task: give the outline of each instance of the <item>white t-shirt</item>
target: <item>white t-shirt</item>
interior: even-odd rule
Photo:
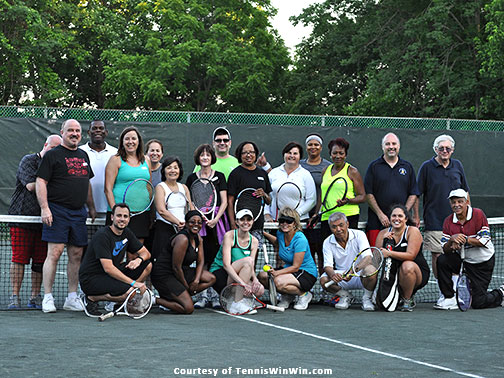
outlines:
[[[86,152],[89,157],[91,167],[94,173],[94,177],[90,180],[95,208],[98,213],[106,213],[108,204],[104,192],[105,168],[111,156],[116,155],[118,149],[105,142],[105,149],[99,152],[90,148],[89,143],[79,146],[79,148]]]

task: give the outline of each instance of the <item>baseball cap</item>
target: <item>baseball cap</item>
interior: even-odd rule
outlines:
[[[254,218],[252,213],[251,210],[247,209],[242,209],[238,211],[236,215],[236,219],[240,219],[247,215],[251,217],[252,219]]]
[[[225,127],[221,127],[223,126],[216,128],[213,132],[213,140],[215,140],[216,134],[219,131],[223,131],[228,134],[229,139],[233,139],[231,137],[230,131]]]
[[[448,198],[449,199],[453,197],[463,198],[467,199],[468,193],[463,189],[455,189],[450,192]]]

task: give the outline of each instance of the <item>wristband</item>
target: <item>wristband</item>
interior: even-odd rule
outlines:
[[[270,169],[271,169],[271,164],[268,162],[262,167],[261,168],[266,171]]]
[[[141,259],[142,262],[144,262],[144,260],[140,255],[136,257],[140,259]]]
[[[135,280],[131,282],[130,285],[132,288],[136,282],[136,280]]]

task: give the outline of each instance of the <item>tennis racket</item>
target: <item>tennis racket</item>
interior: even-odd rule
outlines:
[[[124,302],[118,308],[113,311],[102,315],[97,319],[101,322],[109,318],[113,317],[117,315],[125,315],[130,317],[134,319],[138,319],[142,318],[147,315],[151,308],[154,301],[154,295],[152,291],[148,289],[141,296],[139,288],[131,291]]]
[[[165,202],[166,209],[172,213],[177,219],[181,220],[185,220],[185,214],[189,211],[190,205],[189,207],[189,202],[185,194],[180,191],[175,192],[171,192],[168,196]],[[175,232],[179,231],[178,225],[171,223],[175,231]]]
[[[239,211],[243,209],[248,209],[252,212],[255,222],[262,214],[264,205],[264,201],[262,197],[254,194],[257,189],[251,188],[246,188],[241,191],[238,195],[235,201],[235,215]]]
[[[319,213],[309,224],[309,228],[313,228],[320,220],[322,215],[325,213],[333,211],[336,207],[343,206],[338,204],[339,200],[343,201],[347,199],[348,185],[346,179],[342,177],[339,177],[332,181],[327,190],[324,197]]]
[[[278,215],[282,209],[287,207],[296,210],[299,205],[300,205],[302,197],[302,192],[298,185],[292,182],[286,182],[281,185],[276,194],[276,215],[275,220],[278,220]]]
[[[139,215],[150,209],[154,199],[154,188],[152,184],[149,180],[143,179],[135,179],[128,185],[124,192],[122,202],[126,203],[130,207],[131,216]]]
[[[216,207],[217,201],[217,193],[214,185],[212,181],[206,178],[199,178],[193,182],[190,188],[191,197],[194,207],[198,210],[205,215],[210,215],[209,219],[213,219],[214,213]]]
[[[252,293],[246,294],[245,291],[245,287],[237,283],[232,283],[223,289],[220,295],[220,302],[223,309],[228,313],[232,315],[244,315],[255,309],[265,308],[274,311],[284,312],[284,308],[266,304],[261,301]]]
[[[460,310],[464,312],[470,308],[472,301],[472,297],[470,284],[470,280],[467,276],[464,270],[465,249],[463,244],[460,251],[460,256],[462,260],[461,265],[459,276],[456,287],[456,294],[457,304]]]
[[[268,287],[270,303],[275,306],[277,305],[277,293],[276,286],[274,281],[274,277],[272,276],[271,271],[267,271],[269,283],[269,289]],[[263,248],[264,260],[266,265],[269,265],[269,259],[267,250],[266,243],[263,243]]]
[[[376,247],[369,247],[360,252],[354,259],[352,263],[350,268],[342,275],[344,279],[349,276],[353,276],[363,278],[370,277],[376,275],[379,271],[384,261],[384,257],[380,249]],[[336,283],[332,279],[323,285],[327,288]]]

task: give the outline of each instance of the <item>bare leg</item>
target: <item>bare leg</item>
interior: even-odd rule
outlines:
[[[215,282],[216,281],[216,277],[211,273],[204,269],[201,275],[200,281],[198,285],[197,292],[200,292],[205,290],[212,286]]]
[[[10,270],[10,275],[12,287],[12,294],[18,296],[19,296],[19,294],[22,283],[24,276],[24,264],[17,263],[13,262],[11,265]]]
[[[31,273],[32,288],[31,286],[31,298],[34,298],[40,294],[41,285],[42,283],[42,273],[33,271]]]
[[[67,269],[68,287],[68,292],[76,292],[78,287],[78,275],[83,251],[83,247],[80,247],[71,245],[67,245],[68,261]]]
[[[420,284],[422,279],[422,275],[420,269],[416,263],[412,261],[404,261],[401,266],[399,274],[399,284],[402,290],[403,296],[406,299],[410,299],[412,295],[414,288]]]
[[[52,293],[53,286],[56,272],[57,264],[62,253],[63,253],[64,245],[63,243],[48,243],[48,252],[43,267],[43,282],[45,295],[46,294]]]
[[[169,300],[161,297],[156,299],[156,303],[161,305],[175,312],[182,314],[191,314],[194,310],[193,302],[191,297],[187,291],[183,291],[179,296],[172,295],[173,300]]]

